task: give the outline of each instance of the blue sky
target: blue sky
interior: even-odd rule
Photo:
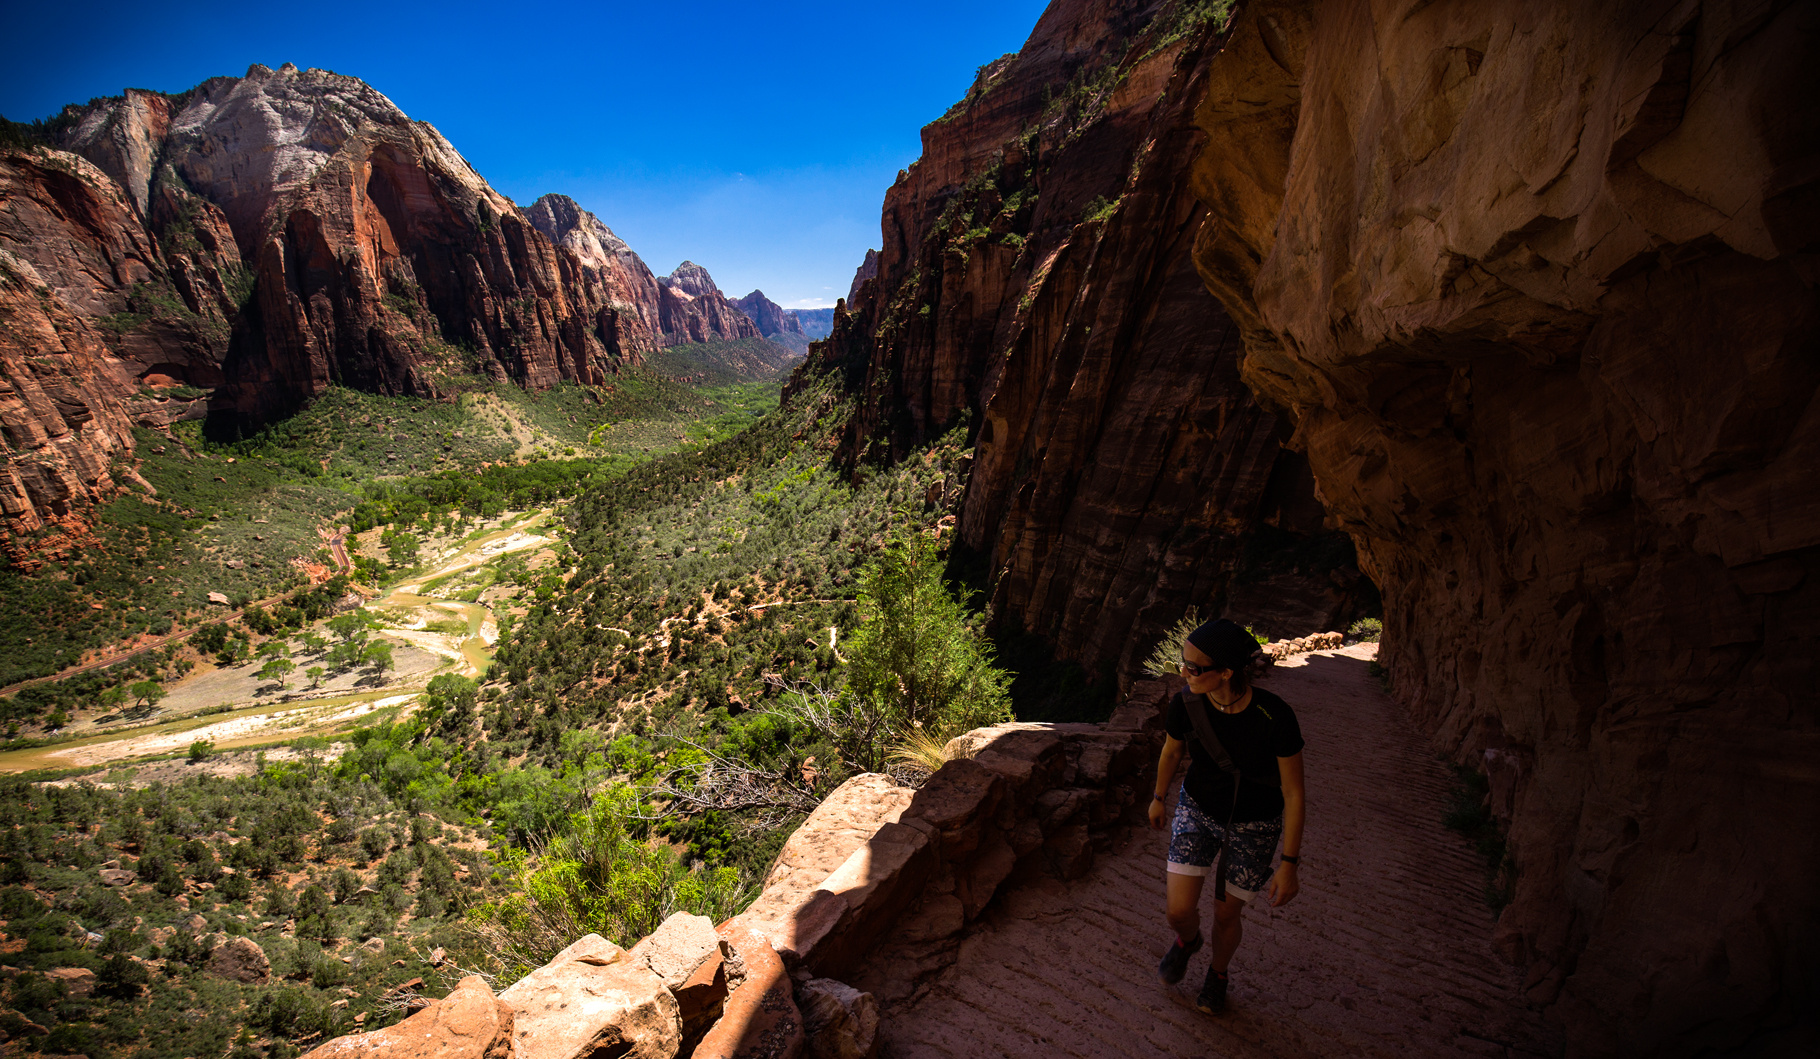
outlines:
[[[687,257],[705,266],[732,297],[758,287],[787,308],[827,305],[843,294],[866,248],[879,245],[879,205],[895,174],[920,154],[919,130],[965,93],[978,66],[1021,46],[1046,4],[1037,0],[849,3],[603,3],[522,8],[459,3],[181,4],[8,4],[3,23],[13,44],[0,68],[0,114],[17,121],[48,117],[63,105],[136,87],[176,92],[215,74],[240,75],[251,63],[325,68],[364,78],[416,119],[434,123],[498,190],[524,205],[549,190],[564,192],[597,213],[661,275]]]

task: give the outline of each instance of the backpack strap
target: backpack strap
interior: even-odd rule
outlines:
[[[1219,768],[1235,778],[1235,785],[1241,774],[1212,727],[1206,712],[1205,703],[1202,696],[1184,690],[1181,694],[1186,711],[1199,741]]]
[[[1229,829],[1236,811],[1239,787],[1243,776],[1212,728],[1202,696],[1183,690],[1181,694],[1184,706],[1194,728],[1196,737],[1217,766],[1233,778],[1233,799],[1226,822]],[[1227,871],[1229,858],[1228,851],[1221,853],[1215,875],[1215,899],[1222,902],[1227,898]]]

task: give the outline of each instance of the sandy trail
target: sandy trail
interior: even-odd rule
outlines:
[[[1166,835],[1141,828],[1129,834],[1084,877],[1066,884],[1048,877],[1006,895],[970,929],[954,964],[935,975],[919,994],[884,1008],[880,1027],[890,1059],[916,1057],[1397,1056],[1524,1056],[1558,1054],[1559,1040],[1521,998],[1519,977],[1489,946],[1494,920],[1483,900],[1483,861],[1441,823],[1452,778],[1365,669],[1375,644],[1290,658],[1263,683],[1295,707],[1305,733],[1308,806],[1300,895],[1283,909],[1246,911],[1244,940],[1233,963],[1229,1012],[1214,1018],[1193,1007],[1209,958],[1197,954],[1182,985],[1168,988],[1156,979],[1155,965],[1171,936],[1162,920]]]

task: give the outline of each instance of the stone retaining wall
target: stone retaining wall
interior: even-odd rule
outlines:
[[[949,963],[964,929],[1006,885],[1046,872],[1067,879],[1083,875],[1119,825],[1141,822],[1162,738],[1160,711],[1176,681],[1139,682],[1127,704],[1104,724],[1004,724],[967,733],[947,745],[947,762],[916,790],[872,774],[855,777],[833,792],[785,843],[753,905],[717,928],[701,917],[679,913],[629,951],[592,934],[494,998],[480,978],[466,978],[455,992],[389,1029],[336,1038],[305,1059],[430,1056],[440,1059],[580,1059],[601,1050],[648,1059],[815,1056],[854,1059],[876,1052],[877,998],[909,995],[923,977]]]

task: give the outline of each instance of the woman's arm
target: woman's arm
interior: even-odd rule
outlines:
[[[1273,908],[1287,903],[1299,890],[1299,866],[1288,859],[1300,857],[1305,814],[1305,796],[1302,754],[1299,752],[1292,757],[1278,758],[1284,807],[1283,852],[1285,859],[1279,866],[1265,892],[1265,896]]]
[[[1168,735],[1159,758],[1155,787],[1149,809],[1149,822],[1154,829],[1163,829],[1167,820],[1167,808],[1166,801],[1169,789],[1185,749],[1185,742]]]

